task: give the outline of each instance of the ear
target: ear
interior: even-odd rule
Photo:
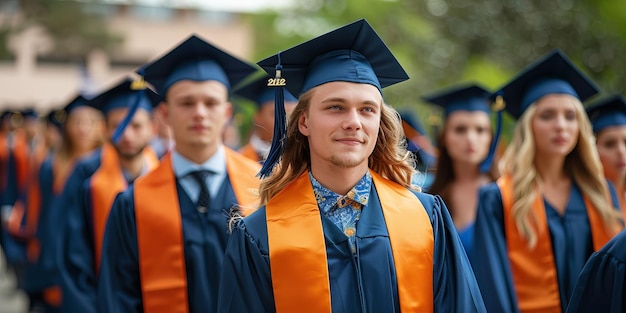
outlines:
[[[310,130],[308,126],[308,119],[306,115],[307,114],[303,114],[299,116],[298,121],[298,128],[300,132],[301,133],[305,136],[309,136],[310,134]]]
[[[230,120],[232,118],[233,114],[233,107],[230,101],[226,103],[227,106],[225,112],[225,116],[227,120]]]
[[[162,122],[171,127],[171,125],[169,119],[169,107],[167,103],[163,101],[163,102],[160,103],[157,108],[160,112],[162,118]]]

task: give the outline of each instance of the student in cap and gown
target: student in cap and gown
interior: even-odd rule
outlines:
[[[502,177],[480,190],[472,252],[470,259],[488,311],[493,312],[561,312],[565,310],[576,279],[587,259],[622,228],[616,205],[615,195],[602,175],[602,169],[594,145],[591,126],[581,103],[598,92],[596,86],[570,62],[562,52],[554,50],[529,66],[492,96],[496,102],[504,102],[506,109],[517,121],[513,137],[502,158]]]
[[[300,98],[286,129],[275,133],[274,144],[260,174],[265,178],[260,188],[261,208],[235,225],[227,250],[220,282],[219,312],[484,312],[484,306],[468,261],[442,199],[413,190],[411,181],[413,165],[404,146],[399,114],[383,102],[382,88],[408,79],[407,75],[385,44],[365,20],[360,20],[258,62],[268,73],[277,74],[271,82],[279,86],[285,83],[288,91]],[[278,88],[276,98],[276,123],[286,123],[281,101],[282,86]]]
[[[255,103],[256,107],[256,111],[252,120],[252,131],[248,143],[240,148],[239,152],[252,160],[262,163],[266,158],[271,146],[274,129],[274,105],[275,93],[273,88],[266,86],[269,78],[268,74],[252,81],[239,89],[234,91],[235,94],[246,98]],[[287,91],[284,94],[284,100],[285,110],[288,116],[289,116],[295,107],[298,100]]]
[[[231,88],[255,71],[254,67],[193,35],[165,55],[138,70],[163,98],[162,109],[175,141],[174,149],[161,160],[160,166],[117,197],[111,210],[104,240],[98,292],[99,312],[196,312],[215,311],[217,304],[218,280],[222,267],[224,250],[229,237],[228,224],[231,212],[242,214],[255,203],[259,180],[255,175],[261,166],[223,145],[222,132],[232,113],[229,95]]]
[[[626,155],[626,99],[621,95],[615,95],[596,102],[588,106],[586,110],[592,125],[596,140],[596,145],[603,168],[605,177],[611,182],[616,189],[620,206],[625,220],[626,218]]]
[[[414,158],[416,172],[413,177],[413,185],[416,185],[420,187],[424,190],[428,189],[432,183],[436,164],[436,156],[438,152],[431,142],[427,134],[419,120],[411,111],[403,111],[399,112],[402,120],[402,130],[403,130],[407,145],[407,150],[411,152]]]
[[[157,156],[148,144],[153,134],[151,115],[152,109],[159,103],[155,93],[148,89],[137,88],[135,83],[129,78],[127,78],[89,101],[89,105],[103,112],[105,119],[105,127],[108,139],[96,156],[92,156],[84,162],[99,162],[98,166],[94,166],[93,174],[86,178],[74,192],[77,196],[76,205],[66,208],[65,219],[59,257],[59,267],[61,271],[62,307],[63,312],[95,312],[98,274],[104,231],[110,208],[116,195],[127,188],[138,177],[147,173],[158,165]],[[133,106],[138,108],[128,128],[116,138],[114,132]]]
[[[45,117],[48,127],[57,128],[46,131],[58,131],[56,140],[60,141],[43,162],[35,174],[37,178],[33,183],[28,186],[24,201],[26,209],[24,231],[27,237],[26,244],[26,254],[27,260],[24,279],[24,290],[29,294],[31,310],[35,310],[43,312],[58,312],[61,299],[59,284],[59,276],[55,263],[53,250],[56,246],[56,242],[61,239],[58,233],[59,227],[55,223],[60,218],[54,215],[58,212],[57,203],[66,181],[75,162],[101,145],[101,139],[100,114],[87,105],[87,100],[79,95],[71,100],[64,108],[53,110]]]
[[[494,153],[497,146],[498,139],[497,135],[492,135],[491,124],[490,92],[475,83],[470,85],[457,86],[423,97],[425,101],[443,108],[445,115],[444,124],[438,138],[439,155],[437,162],[438,166],[433,183],[428,190],[429,193],[441,196],[448,208],[466,252],[470,256],[474,229],[479,188],[497,179],[497,172],[494,160]]]

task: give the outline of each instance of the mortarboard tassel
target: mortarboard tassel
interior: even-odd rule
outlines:
[[[140,105],[143,96],[144,90],[148,87],[143,77],[144,75],[143,69],[140,69],[139,72],[140,78],[132,82],[130,86],[131,90],[136,90],[136,98],[134,103],[129,109],[128,113],[115,130],[112,139],[113,143],[116,144],[121,138],[126,128],[130,123],[134,117],[135,113],[138,109]]]
[[[269,78],[267,86],[276,88],[275,93],[275,104],[274,131],[270,150],[266,160],[265,160],[261,169],[257,175],[261,178],[265,178],[271,174],[274,168],[278,163],[284,150],[287,131],[287,119],[284,104],[284,87],[286,83],[285,79],[281,76],[282,65],[281,64],[280,51],[278,54],[278,62],[275,68],[276,72],[274,78]]]
[[[496,131],[490,147],[488,155],[484,161],[480,165],[479,169],[481,173],[485,173],[489,171],[491,167],[495,154],[502,128],[503,121],[502,120],[503,118],[502,113],[505,107],[504,101],[501,95],[497,95],[492,108],[496,113]]]

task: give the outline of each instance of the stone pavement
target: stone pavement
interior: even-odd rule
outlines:
[[[7,271],[7,267],[2,249],[0,249],[0,313],[26,313],[27,309],[27,298],[24,293],[16,289],[16,282],[14,274],[11,272]]]

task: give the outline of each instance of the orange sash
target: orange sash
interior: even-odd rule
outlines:
[[[259,159],[259,157],[256,151],[252,145],[248,143],[239,150],[239,153],[244,156],[253,161],[257,162],[261,161]]]
[[[36,145],[33,151],[29,151],[28,143],[22,133],[17,133],[16,138],[14,153],[16,164],[18,191],[18,198],[15,203],[10,215],[8,225],[8,230],[11,235],[17,238],[25,240],[32,239],[35,234],[39,218],[41,201],[40,197],[39,176],[39,169],[47,153],[45,145],[41,144]],[[32,246],[28,250],[36,249],[27,253],[31,254],[39,248]],[[26,218],[26,226],[22,228],[22,222]],[[25,194],[27,198],[24,200],[19,197]]]
[[[512,177],[505,175],[496,181],[502,195],[505,229],[508,252],[514,286],[516,293],[520,312],[527,312],[546,313],[550,312],[561,313],[560,295],[554,258],[543,197],[536,197],[532,207],[532,211],[537,223],[535,230],[537,234],[537,245],[533,248],[529,248],[527,240],[523,238],[517,229],[512,212],[514,201]],[[594,251],[600,249],[614,234],[604,226],[603,220],[587,197],[583,196],[591,228]]]
[[[123,191],[127,188],[127,183],[122,171],[119,158],[114,146],[110,144],[103,144],[101,154],[101,164],[98,169],[92,176],[90,182],[90,186],[94,232],[94,252],[96,272],[99,270],[102,248],[106,224],[111,207],[117,194]],[[142,154],[147,166],[148,170],[152,170],[158,163],[158,159],[152,150],[144,149]]]
[[[305,172],[268,202],[266,210],[270,264],[276,312],[331,312],[330,286],[324,235],[320,213],[307,172]],[[401,312],[433,312],[433,266],[434,240],[432,227],[429,217],[419,199],[404,187],[385,179],[371,171],[373,181],[379,196],[389,235],[396,272]]]
[[[189,312],[187,294],[187,283],[181,211],[180,210],[175,177],[172,166],[171,153],[167,153],[159,166],[151,173],[141,178],[135,183],[134,192],[134,199],[143,305],[143,312],[150,313],[185,313]],[[226,165],[232,187],[238,202],[240,206],[249,207],[256,203],[256,195],[250,190],[258,190],[260,182],[255,176],[260,166],[226,147]],[[243,210],[241,214],[245,214],[248,210]],[[239,175],[235,173],[244,173]]]

